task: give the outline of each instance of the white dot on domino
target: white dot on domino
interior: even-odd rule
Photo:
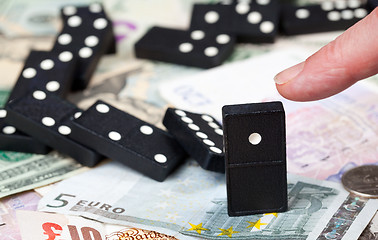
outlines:
[[[33,92],[33,97],[38,100],[43,100],[47,97],[46,96],[45,92],[38,90],[37,90]]]
[[[355,9],[354,12],[354,16],[357,18],[363,18],[369,13],[365,10],[367,9],[359,8],[357,9]]]
[[[101,113],[105,113],[109,112],[110,109],[107,105],[103,104],[97,104],[96,106],[96,110]]]
[[[196,31],[192,31],[191,34],[191,38],[194,40],[200,40],[204,38],[205,37],[205,33],[203,31],[199,30],[194,30]]]
[[[193,45],[190,43],[183,43],[179,45],[179,51],[185,53],[191,52],[193,48]]]
[[[248,140],[252,145],[256,145],[260,143],[262,139],[261,135],[258,133],[253,133],[249,136]]]
[[[86,46],[91,47],[93,47],[97,45],[99,41],[98,37],[91,35],[93,36],[88,36],[85,40],[85,42],[84,40]]]
[[[70,128],[67,126],[63,125],[58,128],[58,132],[63,135],[69,135],[71,132],[71,128]]]
[[[214,47],[208,47],[204,50],[204,54],[209,57],[213,57],[217,55],[219,51],[218,48]]]
[[[208,115],[201,115],[201,118],[206,121],[209,122],[213,122],[213,118]]]
[[[0,118],[5,118],[7,114],[7,111],[4,109],[0,109]]]
[[[201,138],[204,139],[208,138],[208,137],[205,133],[201,132],[196,132],[196,135]]]
[[[71,35],[70,35],[66,33],[62,34],[58,37],[58,43],[62,45],[69,45],[67,44],[71,43],[72,39]]]
[[[46,89],[51,92],[57,92],[55,91],[59,90],[60,86],[59,82],[55,81],[51,81],[46,84]]]
[[[341,18],[345,20],[349,20],[354,18],[354,14],[352,10],[346,9],[347,10],[343,10],[341,13]]]
[[[250,9],[250,7],[248,3],[245,3],[241,2],[243,3],[238,3],[235,8],[236,12],[241,15],[248,13]]]
[[[309,17],[310,15],[310,11],[308,9],[300,8],[302,9],[297,9],[295,13],[296,17],[299,19],[305,19]]]
[[[16,128],[12,126],[5,126],[2,131],[3,131],[3,133],[8,135],[12,134],[16,132]]]
[[[108,137],[112,140],[117,141],[121,140],[121,136],[118,132],[114,131],[110,131],[112,132],[109,132]]]
[[[341,14],[337,11],[332,11],[327,14],[327,18],[331,21],[339,21],[341,18]]]
[[[219,44],[226,44],[230,42],[230,36],[226,34],[221,34],[216,37],[216,42]]]
[[[49,117],[44,117],[42,119],[42,123],[46,126],[50,126],[48,127],[55,125],[55,120],[53,118]]]
[[[260,31],[263,33],[267,34],[273,32],[274,28],[275,28],[273,23],[270,21],[265,21],[261,23],[260,26]]]
[[[167,157],[165,155],[161,154],[156,154],[154,157],[155,161],[160,162],[158,163],[163,163],[167,162]]]
[[[261,13],[257,12],[258,11],[254,11],[250,13],[249,13],[247,17],[247,21],[252,24],[256,24],[260,22],[261,22],[262,18],[262,17]]]
[[[90,58],[88,57],[92,56],[93,50],[88,47],[84,47],[80,49],[79,52],[79,56],[82,58]]]
[[[25,78],[33,78],[37,73],[35,69],[33,68],[27,68],[23,71],[22,76]]]
[[[150,126],[144,125],[140,127],[140,131],[144,134],[147,135],[151,135],[153,132],[153,130]]]
[[[60,61],[64,62],[68,62],[72,60],[73,56],[71,52],[67,51],[63,51],[65,52],[60,53],[58,57]]]
[[[219,127],[215,122],[209,122],[208,125],[213,128],[216,129],[220,128]]]
[[[78,16],[73,16],[71,17],[67,20],[68,26],[73,27],[77,27],[81,25],[82,21],[82,19]]]
[[[212,24],[216,23],[219,19],[219,14],[217,12],[213,11],[210,11],[206,13],[204,17],[206,22],[210,24]]]
[[[332,1],[325,1],[321,3],[321,6],[322,10],[326,11],[330,11],[334,9],[334,6]]]
[[[174,111],[176,112],[175,113],[178,115],[184,117],[182,116],[186,116],[186,113],[183,111],[178,109]]]
[[[89,10],[93,13],[100,13],[102,10],[102,8],[100,4],[98,3],[94,3],[89,6]]]
[[[270,2],[270,0],[256,0],[256,3],[260,5],[268,5]]]
[[[75,120],[76,119],[79,118],[82,114],[82,112],[76,112],[74,115]]]
[[[42,61],[40,65],[40,67],[44,70],[49,70],[53,68],[54,66],[54,62],[50,59],[46,59]]]
[[[68,16],[76,14],[77,10],[76,7],[72,6],[67,6],[63,8],[63,13]]]
[[[222,153],[222,150],[216,147],[212,146],[210,148],[211,152],[212,151],[219,154]]]
[[[93,24],[94,28],[98,29],[99,30],[100,30],[104,29],[107,25],[108,24],[107,20],[103,18],[98,18],[100,19],[96,19]]]
[[[185,116],[181,118],[182,121],[186,123],[193,123],[193,120],[190,118]]]
[[[336,2],[335,0],[335,5],[336,9],[342,10],[347,8],[347,1],[343,0],[337,0]]]
[[[207,145],[211,146],[215,146],[215,143],[212,141],[208,139],[204,139],[203,142]]]
[[[196,125],[192,123],[187,125],[189,126],[188,127],[193,130],[196,131],[200,130],[200,128]]]
[[[219,135],[223,136],[223,130],[219,128],[214,130],[218,135]]]
[[[361,4],[359,0],[349,0],[347,3],[349,8],[353,8],[354,9],[360,7]]]

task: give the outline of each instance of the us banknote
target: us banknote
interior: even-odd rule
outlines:
[[[42,198],[39,204],[39,210],[70,215],[78,215],[113,224],[130,225],[144,229],[153,230],[177,237],[181,239],[202,237],[208,239],[226,238],[245,239],[257,238],[264,239],[305,239],[309,237],[313,239],[320,238],[326,233],[334,231],[343,236],[353,236],[357,238],[377,210],[378,204],[370,200],[356,198],[348,194],[339,184],[289,175],[289,211],[282,213],[273,213],[256,215],[244,217],[227,217],[226,191],[224,175],[203,170],[194,161],[189,161],[179,169],[164,182],[158,183],[120,164],[113,162],[84,173],[61,182],[50,192]],[[339,219],[349,219],[342,230],[333,223]],[[355,206],[350,211],[345,206]]]

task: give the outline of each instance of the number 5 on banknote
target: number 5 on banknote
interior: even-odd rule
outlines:
[[[61,205],[54,205],[56,206],[48,204],[47,206],[50,207],[54,208],[58,208],[66,206],[69,202],[66,200],[61,198],[64,197],[76,197],[75,195],[65,194],[63,193],[59,195],[53,200],[60,201],[61,203]]]

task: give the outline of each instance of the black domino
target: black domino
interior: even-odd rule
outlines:
[[[115,40],[112,23],[106,14],[101,4],[95,3],[84,7],[67,6],[62,9],[61,13],[63,20],[63,29],[57,37],[53,49],[60,51],[69,51],[73,52],[78,61],[75,78],[72,88],[74,90],[82,90],[86,88],[94,72],[99,61],[103,54],[115,52]]]
[[[232,5],[212,4],[193,4],[191,15],[190,29],[192,30],[201,29],[205,31],[218,32],[229,32],[229,33],[233,32],[232,25],[233,25],[232,12]]]
[[[206,114],[199,114],[181,110],[182,109],[168,108],[163,119],[163,124],[167,129],[175,138],[190,156],[198,162],[201,167],[207,170],[224,173],[225,171],[225,164],[223,148],[223,131],[221,125],[212,117]]]
[[[224,60],[228,58],[232,52],[235,44],[235,39],[233,36],[223,32],[213,32],[200,29],[195,29],[187,31],[158,27],[152,27],[135,45],[135,55],[139,58],[144,58],[178,64],[202,68],[211,68],[222,64]]]
[[[300,7],[292,5],[287,5],[283,6],[281,16],[281,26],[283,33],[288,35],[303,34],[332,31],[340,30],[344,30],[348,28],[358,21],[365,17],[370,12],[367,6],[359,1],[353,0],[339,0],[337,1],[325,1],[320,4],[317,4]]]
[[[55,95],[38,90],[29,93],[22,97],[12,101],[6,105],[7,115],[6,120],[18,129],[45,144],[57,150],[58,151],[71,157],[83,165],[91,167],[97,164],[102,158],[102,156],[93,150],[85,146],[74,141],[69,138],[73,131],[71,126],[72,120],[77,114],[81,114],[81,110],[72,104]]]
[[[222,108],[225,152],[228,211],[229,216],[238,216],[262,213],[279,212],[286,211],[288,206],[287,197],[286,148],[285,123],[285,113],[281,102],[270,102],[266,103],[243,104],[237,105],[227,105]]]
[[[41,154],[46,154],[51,151],[51,148],[27,135],[26,135],[18,130],[11,124],[6,124],[4,120],[7,114],[7,111],[1,107],[0,112],[0,146],[1,150],[6,151],[10,151]]]
[[[144,174],[149,177],[158,181],[162,181],[180,164],[181,164],[187,155],[173,137],[166,132],[131,115],[116,108],[102,101],[98,101],[88,109],[83,112],[81,116],[73,121],[73,125],[76,133],[71,136],[76,140],[86,144],[100,153],[109,158],[122,163]]]
[[[230,4],[225,5],[219,4],[195,4],[193,7],[190,28],[193,29],[204,29],[212,31],[223,31],[236,36],[238,42],[259,43],[273,43],[278,32],[279,24],[280,8],[277,0],[257,0],[252,2],[244,1],[234,1]]]
[[[66,97],[70,91],[76,67],[76,60],[71,51],[31,51],[25,61],[24,66],[19,77],[10,94],[7,102],[9,102],[20,97],[33,90],[41,90],[46,92],[50,92],[62,97]]]
[[[278,33],[279,27],[280,10],[280,6],[277,0],[255,0],[250,2],[246,1],[241,1],[231,5],[232,9],[232,24],[231,28],[233,32],[237,37],[237,42],[258,43],[273,43]]]

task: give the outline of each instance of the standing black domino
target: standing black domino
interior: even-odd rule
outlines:
[[[206,32],[199,29],[186,31],[180,30],[157,27],[152,27],[135,45],[135,53],[138,58],[144,58],[196,67],[203,68],[211,68],[222,64],[225,59],[229,57],[233,50],[235,42],[234,37],[226,33],[220,32]]]
[[[198,162],[201,167],[207,170],[224,173],[225,171],[225,164],[223,148],[223,131],[220,124],[212,117],[206,114],[199,114],[172,108],[168,108],[163,119],[163,124],[190,156]]]
[[[88,109],[83,112],[81,116],[73,121],[74,131],[72,138],[96,150],[100,153],[114,160],[122,163],[158,181],[162,181],[183,161],[186,156],[184,151],[171,135],[164,131],[108,104],[102,101],[98,101]]]
[[[281,102],[271,102],[267,103],[242,104],[238,105],[227,105],[222,108],[226,166],[227,200],[228,198],[228,214],[231,216],[239,216],[260,213],[281,212],[287,210],[288,203],[287,196],[286,159],[285,115],[283,107]]]
[[[23,96],[32,90],[41,90],[46,92],[50,92],[62,97],[66,97],[70,91],[76,67],[76,60],[71,51],[31,51],[25,62],[24,66],[19,77],[10,94],[7,102],[9,102]]]
[[[14,100],[7,104],[6,109],[8,113],[6,120],[12,123],[17,128],[38,140],[62,153],[70,156],[83,165],[91,167],[98,163],[102,157],[96,152],[91,149],[72,140],[68,137],[73,133],[71,125],[72,119],[76,114],[80,115],[82,111],[70,103],[53,94],[47,94],[41,90],[36,90],[27,94],[23,97]]]
[[[301,7],[290,5],[285,5],[282,10],[281,15],[281,26],[284,33],[288,35],[303,34],[321,32],[344,30],[348,28],[358,21],[365,17],[369,12],[367,6],[356,0],[339,0],[335,1],[325,1],[320,4]]]
[[[101,4],[97,3],[93,3],[87,7],[83,7],[67,6],[63,8],[61,13],[64,25],[62,30],[58,36],[54,45],[54,49],[61,51],[72,51],[78,58],[78,64],[75,78],[72,89],[75,90],[82,90],[87,86],[102,55],[106,53],[115,53],[115,40],[112,23],[105,13]]]

